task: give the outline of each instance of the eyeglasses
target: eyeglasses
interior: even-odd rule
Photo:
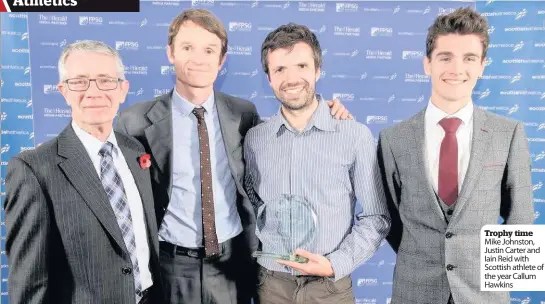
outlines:
[[[90,87],[90,83],[93,81],[95,82],[99,90],[108,91],[117,89],[119,82],[123,81],[123,79],[119,78],[103,77],[99,77],[94,79],[84,78],[74,78],[68,79],[64,81],[67,85],[70,90],[78,92],[86,91]]]

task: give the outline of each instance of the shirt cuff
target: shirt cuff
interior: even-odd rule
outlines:
[[[335,276],[327,278],[333,281],[337,281],[345,277],[351,273],[352,264],[351,259],[348,255],[341,251],[337,250],[328,255],[327,257],[330,261]]]

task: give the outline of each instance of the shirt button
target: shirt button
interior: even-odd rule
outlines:
[[[447,237],[445,238],[450,238],[454,235],[450,232],[447,232],[445,236]]]
[[[446,268],[448,271],[452,271],[455,267],[451,264],[448,264]]]
[[[132,269],[129,267],[124,267],[120,270],[122,270],[122,274],[126,275],[130,275],[132,273]]]

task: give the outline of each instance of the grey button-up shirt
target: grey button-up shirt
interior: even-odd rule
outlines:
[[[246,188],[258,215],[261,215],[264,207],[271,222],[278,221],[278,202],[280,197],[287,195],[303,198],[316,213],[317,227],[314,241],[307,246],[315,253],[326,256],[331,262],[335,274],[334,281],[350,275],[353,270],[372,256],[389,231],[390,221],[376,156],[376,148],[372,134],[366,126],[353,120],[337,120],[331,116],[326,102],[320,102],[310,122],[302,132],[295,131],[280,113],[263,123],[249,130],[245,138],[244,151],[247,171],[245,181]],[[267,236],[276,241],[266,240],[263,244],[263,252],[284,253],[286,245],[280,241],[285,236],[275,236],[274,231],[278,227],[268,227],[269,219],[260,224],[259,219],[257,233],[267,231]],[[296,273],[279,264],[273,259],[259,258],[258,263],[269,270]],[[361,204],[361,211],[356,214],[356,201]],[[297,227],[309,227],[305,223]]]

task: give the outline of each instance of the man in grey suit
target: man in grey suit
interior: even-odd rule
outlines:
[[[6,245],[9,267],[8,288],[10,303],[16,304],[43,303],[106,303],[111,304],[160,303],[160,296],[157,231],[149,169],[144,147],[133,138],[113,131],[113,121],[120,104],[124,102],[130,84],[123,77],[124,66],[118,53],[104,43],[95,41],[81,41],[68,46],[62,53],[58,64],[60,77],[59,90],[72,110],[72,122],[55,138],[30,151],[23,152],[9,161],[6,179],[5,220],[7,228]]]
[[[531,162],[523,124],[479,109],[472,103],[471,96],[478,77],[482,75],[488,43],[487,21],[472,9],[463,8],[437,18],[428,33],[424,68],[432,83],[432,93],[428,107],[406,121],[382,131],[379,138],[379,159],[392,218],[392,226],[388,240],[397,254],[392,299],[392,304],[419,303],[447,304],[486,303],[503,304],[511,303],[508,292],[484,292],[480,290],[480,229],[486,224],[497,224],[500,216],[505,224],[531,224],[533,220],[532,189],[530,171]]]
[[[255,292],[256,266],[250,254],[256,250],[258,243],[255,233],[255,215],[243,187],[244,167],[242,144],[247,131],[261,121],[253,103],[214,90],[213,85],[218,73],[225,61],[228,41],[226,31],[220,20],[207,10],[199,9],[188,9],[177,16],[170,25],[168,38],[167,55],[176,72],[175,90],[154,100],[139,103],[122,112],[117,123],[117,129],[136,137],[153,157],[152,180],[155,198],[160,245],[160,263],[164,280],[165,293],[168,303],[249,303]],[[332,113],[347,114],[341,105],[331,108]]]

